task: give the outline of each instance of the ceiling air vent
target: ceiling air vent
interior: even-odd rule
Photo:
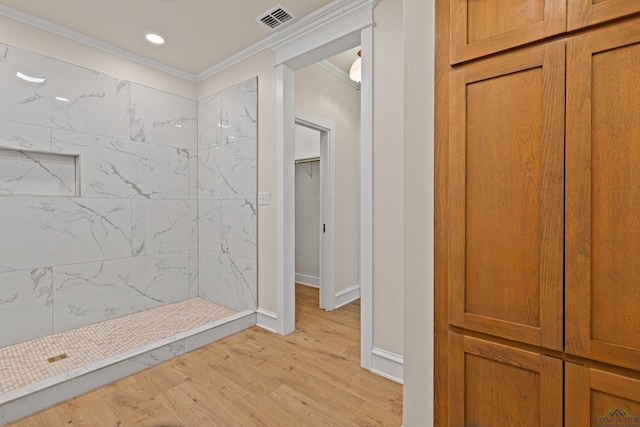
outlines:
[[[281,5],[277,5],[269,11],[260,16],[256,18],[256,21],[260,22],[266,26],[273,30],[283,24],[295,18],[295,16]]]

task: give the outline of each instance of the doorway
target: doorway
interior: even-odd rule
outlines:
[[[373,307],[373,152],[373,83],[372,74],[373,48],[372,9],[366,8],[342,22],[339,32],[335,27],[319,30],[312,42],[309,38],[273,50],[276,54],[276,117],[278,194],[283,195],[278,199],[277,212],[277,287],[278,305],[277,332],[287,334],[295,330],[295,193],[294,142],[296,105],[295,100],[295,71],[360,44],[362,53],[361,113],[360,132],[359,171],[360,180],[359,195],[360,204],[359,221],[360,236],[359,241],[360,252],[359,265],[361,308],[361,366],[371,370],[373,343],[372,311]]]
[[[297,111],[295,119],[296,128],[295,137],[295,181],[296,185],[295,210],[296,235],[295,242],[295,282],[320,288],[319,307],[329,312],[336,307],[335,294],[335,167],[335,123],[302,111]]]

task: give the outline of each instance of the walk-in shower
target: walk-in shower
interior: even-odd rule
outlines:
[[[252,78],[199,101],[195,101],[10,46],[0,44],[0,373],[0,425],[39,408],[35,400],[47,405],[169,358],[255,323],[257,296],[256,204],[257,118],[257,78]]]

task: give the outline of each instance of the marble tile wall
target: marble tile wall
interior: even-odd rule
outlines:
[[[0,161],[0,171],[0,324],[17,326],[0,328],[0,347],[199,295],[198,210],[198,125],[197,102],[9,46],[0,44]],[[217,175],[225,178],[230,172],[226,170]],[[221,188],[218,183],[208,183],[211,188]]]
[[[197,102],[12,47],[0,44],[0,162],[4,162],[0,172],[0,324],[20,324],[21,328],[0,328],[0,347],[196,296],[201,296],[238,311],[257,308],[257,79],[252,79]]]
[[[199,242],[199,296],[239,311],[257,308],[257,81],[253,78],[198,102],[198,156]]]

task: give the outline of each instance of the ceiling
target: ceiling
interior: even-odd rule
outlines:
[[[0,4],[108,44],[192,75],[197,75],[271,35],[275,32],[254,19],[280,4],[296,17],[274,31],[284,28],[328,4],[333,0],[105,0],[0,0]],[[331,59],[337,66],[347,72],[355,57],[352,51]],[[144,39],[147,32],[161,34],[167,42],[160,46],[152,45]]]

